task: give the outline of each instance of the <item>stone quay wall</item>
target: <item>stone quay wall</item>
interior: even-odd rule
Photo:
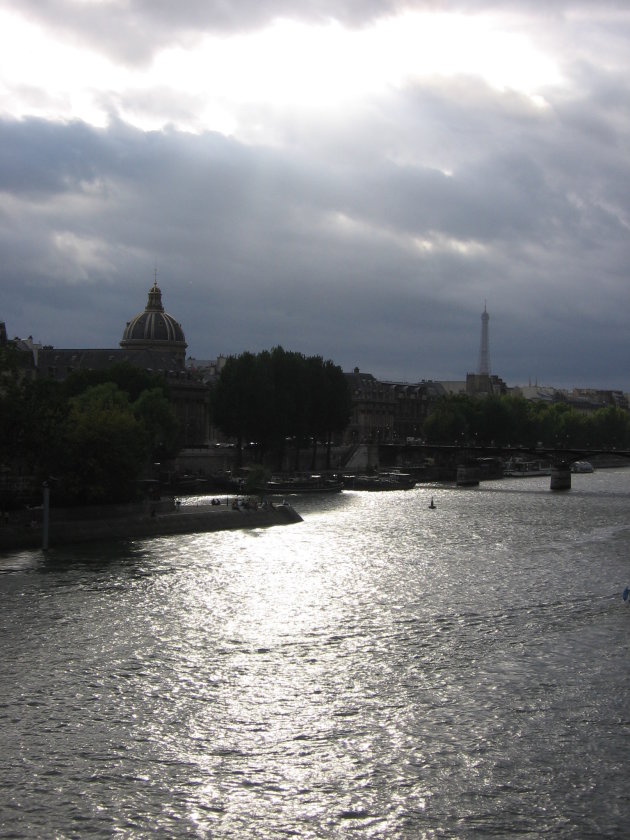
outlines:
[[[260,528],[299,523],[303,518],[289,505],[281,505],[252,508],[233,509],[227,506],[205,505],[160,511],[158,507],[149,510],[136,507],[126,515],[103,516],[103,508],[99,509],[99,515],[95,516],[86,510],[82,519],[77,517],[62,519],[63,510],[51,508],[48,535],[48,547],[54,547],[87,542],[138,539],[191,533]],[[42,547],[43,530],[41,517],[28,523],[5,524],[0,529],[0,552]]]

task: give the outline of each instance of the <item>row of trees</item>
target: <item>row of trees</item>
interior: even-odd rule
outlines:
[[[117,365],[105,371],[78,371],[62,383],[24,377],[17,352],[9,345],[0,349],[0,476],[33,475],[38,482],[55,476],[55,498],[70,503],[93,503],[131,500],[138,491],[138,479],[155,462],[176,456],[179,445],[178,426],[164,379],[128,365]],[[252,454],[261,464],[269,455],[282,464],[289,448],[294,452],[296,469],[301,451],[311,446],[313,466],[318,444],[326,445],[329,465],[332,437],[346,428],[353,408],[346,376],[332,361],[278,348],[256,354],[246,353],[229,358],[210,394],[213,424],[237,442],[240,456],[246,444],[255,444]],[[630,413],[612,406],[586,415],[563,403],[542,403],[506,396],[481,399],[453,395],[436,401],[424,423],[423,434],[428,443],[559,447],[601,449],[630,449]]]
[[[175,457],[178,449],[178,426],[164,379],[129,365],[116,365],[104,371],[76,371],[63,382],[25,378],[16,349],[9,346],[0,348],[0,462],[5,493],[0,502],[6,507],[15,489],[15,476],[34,477],[35,486],[48,479],[54,480],[54,500],[68,504],[130,501],[138,494],[140,476],[150,474],[150,463]],[[318,356],[307,357],[278,347],[255,355],[247,353],[229,359],[211,393],[212,420],[224,434],[237,440],[240,454],[245,443],[255,442],[255,455],[260,462],[271,453],[281,461],[288,445],[295,447],[296,456],[306,446],[313,446],[313,460],[318,442],[326,442],[329,457],[333,433],[346,427],[351,413],[350,393],[342,369]]]
[[[330,464],[330,446],[334,433],[343,430],[347,425],[351,416],[351,396],[344,372],[330,360],[325,361],[319,356],[306,356],[277,347],[254,355],[248,352],[228,359],[211,396],[213,422],[225,434],[236,439],[240,453],[244,444],[255,441],[258,460],[262,461],[268,453],[273,453],[281,464],[288,444],[294,449],[297,466],[300,450],[312,446],[314,460],[318,443],[327,445],[327,460]]]
[[[565,403],[553,403],[531,402],[518,397],[498,396],[481,399],[458,395],[446,397],[438,401],[425,422],[424,433],[427,442],[448,444],[468,442],[485,445],[534,447],[539,444],[545,447],[605,449],[630,449],[630,413],[617,407],[609,406],[588,414],[582,413]]]
[[[54,479],[55,500],[70,504],[130,501],[137,494],[139,477],[150,474],[151,463],[176,456],[179,444],[178,426],[163,378],[122,363],[103,371],[76,371],[63,382],[25,377],[17,351],[10,345],[0,348],[0,463],[6,494],[0,502],[5,507],[15,489],[15,476],[34,477],[36,487],[48,479]],[[318,356],[309,357],[277,347],[258,354],[245,353],[229,359],[210,395],[214,425],[238,442],[240,454],[245,443],[255,442],[258,461],[271,452],[281,461],[288,445],[295,448],[296,458],[305,446],[312,446],[314,459],[318,442],[325,442],[329,452],[333,433],[346,427],[351,414],[351,400],[346,380],[340,368]]]
[[[31,380],[21,375],[16,355],[11,347],[2,348],[0,402],[0,463],[5,474],[33,476],[37,484],[53,478],[55,499],[70,504],[130,501],[138,494],[138,480],[152,460],[177,452],[178,425],[162,379],[127,365],[115,366],[106,371],[81,371],[73,374],[63,383],[47,380]],[[2,503],[7,506],[12,500],[4,498]]]

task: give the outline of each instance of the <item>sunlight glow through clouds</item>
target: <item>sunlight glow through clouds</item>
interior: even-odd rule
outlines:
[[[152,65],[139,69],[113,63],[103,56],[54,40],[52,36],[15,16],[0,13],[0,49],[5,91],[5,111],[15,116],[33,114],[60,119],[79,118],[100,126],[108,121],[107,104],[115,102],[121,116],[141,129],[159,128],[167,124],[187,130],[235,131],[238,111],[244,106],[268,106],[323,111],[429,77],[476,76],[497,89],[516,89],[540,102],[539,88],[561,81],[557,68],[524,37],[498,28],[498,18],[424,13],[382,19],[370,27],[352,32],[335,23],[315,27],[280,19],[263,31],[229,37],[208,37],[195,49],[169,48],[156,55]],[[195,104],[174,117],[165,106],[161,112],[159,90]],[[147,107],[139,105],[146,95]]]
[[[69,285],[82,284],[88,282],[94,282],[95,270],[114,269],[111,261],[107,256],[107,246],[99,239],[87,236],[80,236],[69,231],[54,234],[52,245],[63,263],[64,282]]]
[[[351,32],[334,23],[325,26],[313,27],[280,20],[263,32],[226,39],[208,38],[198,51],[167,50],[157,58],[153,70],[157,77],[183,89],[192,90],[211,100],[218,97],[242,104],[260,103],[318,110],[402,86],[417,78],[466,74],[483,78],[488,84],[501,89],[513,88],[535,98],[540,86],[559,82],[559,75],[554,65],[522,37],[494,30],[489,20],[473,21],[462,16],[417,14],[383,20],[367,29]]]
[[[450,252],[464,257],[469,256],[476,256],[486,253],[488,249],[484,243],[474,240],[463,240],[445,236],[437,232],[429,232],[431,236],[425,236],[421,238],[414,237],[412,241],[414,245],[420,252],[425,253],[441,252],[446,253]]]
[[[381,225],[372,225],[363,219],[359,220],[341,212],[327,214],[323,223],[329,226],[330,231],[342,237],[368,241],[374,243],[377,239],[384,243],[388,241],[393,244],[409,247],[424,255],[443,253],[455,254],[461,257],[472,257],[482,255],[488,252],[488,246],[481,241],[470,239],[466,240],[444,235],[438,231],[429,230],[421,237],[401,231],[385,228]]]
[[[0,79],[3,89],[3,112],[18,117],[30,115],[63,120],[80,119],[94,125],[106,125],[107,116],[97,102],[103,89],[120,89],[127,83],[128,73],[98,54],[56,41],[40,28],[14,15],[0,12]]]

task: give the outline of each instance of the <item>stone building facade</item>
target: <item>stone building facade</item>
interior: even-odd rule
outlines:
[[[127,322],[118,348],[102,349],[55,348],[32,343],[32,339],[15,339],[13,343],[23,355],[25,372],[31,376],[62,381],[74,372],[81,370],[102,370],[124,363],[162,376],[167,382],[173,407],[179,422],[183,448],[206,447],[210,440],[209,388],[195,371],[186,367],[186,353],[187,345],[182,327],[163,307],[161,291],[155,281],[148,294],[147,306]]]
[[[356,367],[353,372],[346,374],[352,401],[352,414],[351,421],[344,434],[344,443],[350,444],[369,443],[403,443],[409,439],[415,440],[420,436],[423,424],[434,401],[447,393],[439,382],[425,381],[416,384],[380,381],[371,374],[362,372]]]

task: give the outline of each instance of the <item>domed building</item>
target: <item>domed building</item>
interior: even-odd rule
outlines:
[[[122,348],[134,350],[158,350],[170,352],[183,365],[185,361],[185,354],[187,346],[182,327],[172,316],[165,312],[162,302],[162,294],[155,281],[153,287],[149,290],[147,306],[144,311],[138,314],[127,323],[120,344]]]
[[[76,370],[103,370],[117,364],[125,363],[162,376],[168,383],[171,401],[179,421],[183,447],[207,447],[210,435],[209,404],[209,389],[198,373],[185,367],[187,343],[181,325],[164,310],[161,291],[156,280],[149,291],[146,309],[127,322],[117,349],[63,349],[47,346],[33,345],[30,349],[32,373],[34,377],[62,381]]]

